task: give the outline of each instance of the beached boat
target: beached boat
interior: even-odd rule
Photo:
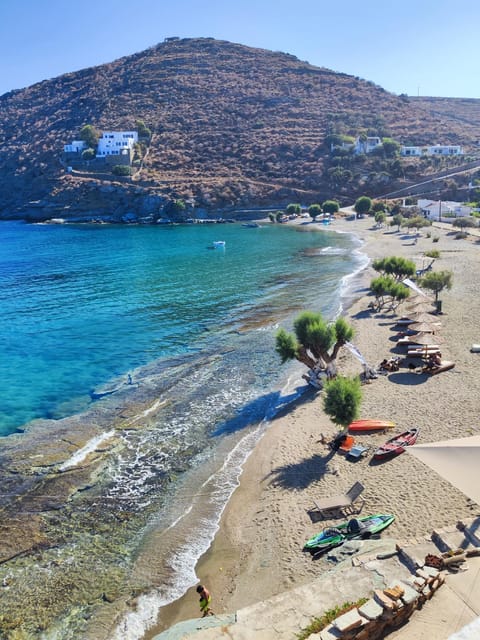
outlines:
[[[367,538],[380,532],[390,525],[395,520],[395,516],[391,514],[376,514],[358,518],[354,518],[335,527],[328,527],[308,540],[304,546],[304,550],[309,550],[316,552],[333,548],[342,544],[347,540]]]
[[[413,428],[393,437],[375,451],[373,458],[378,459],[383,459],[395,456],[404,452],[406,447],[414,444],[418,437],[419,429]]]
[[[356,432],[361,431],[382,430],[395,427],[395,423],[391,421],[378,419],[360,419],[352,422],[348,427],[349,431]]]

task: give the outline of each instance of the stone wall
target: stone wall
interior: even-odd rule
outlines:
[[[319,633],[311,635],[310,639],[323,640],[381,640],[386,634],[407,622],[411,615],[425,603],[445,581],[445,573],[428,566],[422,566],[408,579],[394,580],[387,588],[375,590],[373,597],[360,607],[354,609],[340,616]]]

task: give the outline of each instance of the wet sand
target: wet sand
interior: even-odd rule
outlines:
[[[292,406],[276,418],[245,464],[240,484],[227,505],[215,540],[196,568],[199,579],[208,586],[213,596],[212,608],[217,613],[231,612],[308,582],[327,568],[327,560],[313,561],[310,555],[302,552],[303,543],[326,524],[312,519],[313,500],[344,492],[358,479],[365,485],[363,513],[392,512],[397,518],[389,530],[389,536],[402,540],[427,535],[433,528],[448,526],[462,518],[471,518],[480,513],[480,507],[407,453],[384,463],[374,463],[369,455],[357,462],[351,462],[339,454],[335,454],[322,442],[336,435],[337,429],[322,410],[322,393],[310,390]],[[432,268],[453,271],[453,288],[442,292],[441,337],[443,358],[455,362],[455,369],[432,377],[411,371],[406,359],[398,372],[378,378],[363,386],[361,417],[383,418],[395,421],[399,431],[412,427],[420,427],[419,443],[471,435],[479,432],[477,383],[478,354],[470,353],[471,344],[480,341],[478,322],[480,303],[477,293],[476,270],[480,248],[479,237],[457,240],[448,227],[426,229],[415,242],[414,236],[390,228],[376,229],[371,219],[350,221],[342,218],[334,222],[332,229],[354,233],[364,241],[363,250],[371,259],[396,255],[412,259],[420,269],[430,262],[423,253],[436,248],[441,254]],[[377,274],[369,266],[351,282],[351,304],[344,313],[355,329],[354,343],[371,366],[377,366],[386,357],[407,354],[394,342],[398,332],[395,319],[406,313],[404,305],[394,313],[373,313],[368,310],[368,284]],[[149,638],[178,621],[198,616],[197,595],[193,587],[182,598],[161,611],[161,624],[144,637]],[[343,348],[338,362],[340,374],[347,375],[361,374],[361,364]],[[383,434],[365,434],[356,440],[374,449],[390,436]]]

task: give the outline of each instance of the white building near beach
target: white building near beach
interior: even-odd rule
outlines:
[[[472,211],[471,207],[458,202],[437,200],[433,201],[424,199],[419,199],[417,205],[421,210],[423,215],[430,220],[450,219],[460,217],[466,217],[471,215]]]

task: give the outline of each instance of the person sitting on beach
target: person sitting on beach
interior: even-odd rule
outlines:
[[[202,617],[206,617],[208,615],[214,615],[213,611],[210,608],[211,596],[209,591],[202,585],[198,585],[196,589],[197,592],[200,596],[200,610],[202,614]]]
[[[441,365],[442,361],[440,352],[439,352],[435,354],[430,354],[430,355],[427,362],[427,368],[429,369],[433,369]]]

